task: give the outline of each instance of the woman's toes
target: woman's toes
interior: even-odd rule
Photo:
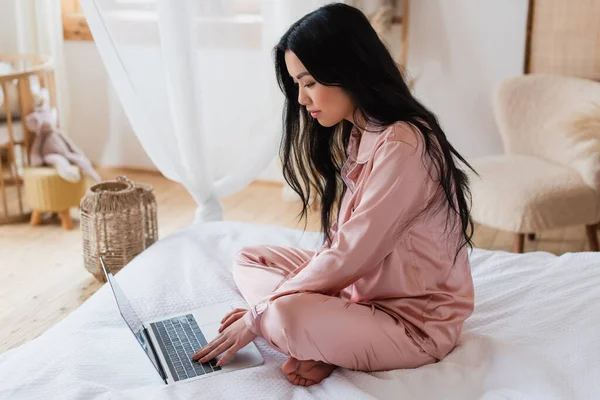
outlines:
[[[316,382],[312,380],[308,379],[306,379],[306,383],[305,385],[306,387],[314,385]]]
[[[300,361],[292,357],[290,357],[283,365],[281,369],[286,374],[295,374],[296,371],[300,363]]]
[[[332,365],[310,360],[300,361],[294,358],[290,357],[284,364],[281,369],[287,375],[287,379],[292,383],[296,385],[306,386],[310,386],[320,382],[331,374],[336,367]]]

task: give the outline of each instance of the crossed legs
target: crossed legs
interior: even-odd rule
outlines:
[[[293,383],[307,386],[318,382],[328,376],[336,366],[363,371],[373,371],[403,368],[413,368],[436,361],[418,347],[406,332],[403,325],[384,312],[368,306],[357,304],[341,298],[306,292],[281,297],[272,302],[263,313],[261,320],[261,329],[265,340],[273,347],[290,357],[282,369]],[[234,278],[241,293],[251,306],[270,295],[279,282],[296,269],[309,261],[314,253],[304,250],[270,246],[257,246],[244,249],[239,253],[234,266]]]

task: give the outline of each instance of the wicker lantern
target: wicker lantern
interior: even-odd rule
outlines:
[[[157,203],[153,191],[153,186],[148,184],[138,183],[136,181],[135,185],[141,197],[141,203],[142,215],[144,222],[144,236],[145,248],[147,248],[158,240],[157,208]]]
[[[100,266],[99,257],[102,256],[109,271],[115,274],[132,259],[145,249],[144,220],[141,204],[141,192],[127,177],[118,177],[116,181],[107,181],[91,186],[82,200],[80,207],[80,219],[82,233],[85,268],[97,279],[101,281],[107,281]]]

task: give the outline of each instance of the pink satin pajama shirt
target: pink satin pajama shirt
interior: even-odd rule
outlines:
[[[356,370],[370,371],[417,367],[442,359],[455,347],[465,320],[473,312],[474,292],[467,250],[464,246],[455,258],[461,233],[459,225],[446,229],[448,203],[424,210],[430,201],[443,193],[430,160],[423,157],[423,140],[412,125],[397,123],[378,133],[368,125],[362,135],[356,128],[352,131],[342,176],[347,188],[341,204],[337,222],[331,229],[333,243],[324,245],[317,251],[271,246],[248,247],[240,251],[234,264],[234,278],[240,291],[251,307],[244,319],[247,327],[282,352],[300,360],[312,359]]]

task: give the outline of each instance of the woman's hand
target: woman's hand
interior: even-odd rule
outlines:
[[[249,330],[242,318],[245,313],[234,322],[229,325],[213,340],[194,354],[191,359],[203,363],[208,361],[225,352],[223,357],[216,364],[218,367],[228,361],[237,351],[245,346],[257,336]]]
[[[243,318],[245,314],[248,310],[246,309],[240,308],[236,308],[236,309],[227,314],[226,315],[221,321],[221,326],[219,330],[219,334],[220,333],[234,322],[241,318]]]

